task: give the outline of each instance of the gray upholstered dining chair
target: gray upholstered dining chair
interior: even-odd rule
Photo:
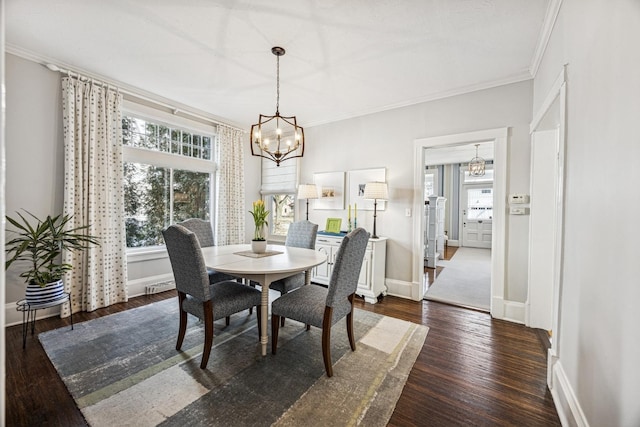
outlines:
[[[271,306],[272,316],[272,354],[276,355],[280,317],[293,319],[306,324],[307,330],[312,326],[322,328],[322,347],[324,364],[328,378],[333,375],[330,347],[331,326],[346,316],[347,331],[351,349],[355,352],[356,346],[353,331],[353,301],[364,256],[369,238],[369,233],[362,228],[358,228],[344,237],[338,250],[328,288],[315,285],[302,286],[294,292],[288,293],[273,301]]]
[[[214,239],[212,227],[210,222],[199,218],[191,218],[178,223],[195,234],[199,241],[200,247],[205,247],[214,246]],[[222,281],[229,280],[237,280],[234,276],[229,275],[225,273],[218,272],[212,269],[207,269],[211,284]]]
[[[311,249],[315,249],[315,244],[318,227],[318,225],[307,220],[303,220],[290,224],[285,241],[285,246]],[[303,272],[271,283],[270,288],[279,291],[282,295],[305,284],[305,273]]]
[[[213,341],[214,321],[253,307],[257,307],[258,327],[260,332],[261,312],[261,292],[253,288],[234,281],[225,281],[211,284],[208,275],[198,239],[194,233],[180,225],[173,225],[162,231],[164,238],[171,264],[178,293],[180,311],[179,330],[176,349],[180,351],[184,339],[187,323],[187,312],[203,321],[205,329],[205,341],[200,368],[205,369],[209,358]]]

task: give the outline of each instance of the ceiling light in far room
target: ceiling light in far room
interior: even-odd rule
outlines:
[[[302,157],[304,153],[304,132],[302,127],[297,125],[296,116],[281,116],[279,111],[280,81],[280,69],[279,65],[280,57],[285,54],[285,49],[281,47],[274,47],[270,50],[277,58],[277,94],[275,115],[272,116],[260,114],[258,123],[252,125],[250,134],[252,155],[269,159],[274,161],[278,167],[282,161],[298,157]]]
[[[485,167],[486,163],[484,159],[478,156],[478,148],[480,144],[475,144],[476,148],[476,156],[469,162],[468,166],[469,176],[480,177],[485,175]]]

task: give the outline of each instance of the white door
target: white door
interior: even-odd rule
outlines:
[[[558,138],[558,130],[536,132],[532,135],[531,162],[532,166],[531,181],[529,247],[529,288],[528,303],[529,321],[528,326],[548,330],[552,329],[553,313],[553,287],[555,267],[555,234],[557,230],[556,208],[557,200]]]
[[[492,232],[493,202],[493,190],[491,185],[485,185],[476,184],[472,185],[463,185],[461,194],[462,226],[462,247],[491,248]]]

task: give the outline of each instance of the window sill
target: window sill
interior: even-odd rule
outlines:
[[[158,246],[156,247],[129,249],[126,254],[127,259],[127,263],[131,263],[142,262],[152,260],[168,258],[168,254],[165,246]]]

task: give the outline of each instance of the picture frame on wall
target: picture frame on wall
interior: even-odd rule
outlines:
[[[357,210],[362,210],[373,211],[374,207],[374,201],[370,200],[364,199],[364,190],[366,183],[375,181],[382,182],[386,182],[386,168],[376,168],[374,169],[368,169],[348,171],[348,204],[352,206],[357,205]],[[377,210],[380,211],[385,210],[386,202],[378,200],[377,205]]]
[[[314,209],[339,210],[344,209],[344,202],[345,172],[324,172],[322,173],[314,173],[314,177],[313,180],[318,189],[319,197],[318,199],[313,199]]]

